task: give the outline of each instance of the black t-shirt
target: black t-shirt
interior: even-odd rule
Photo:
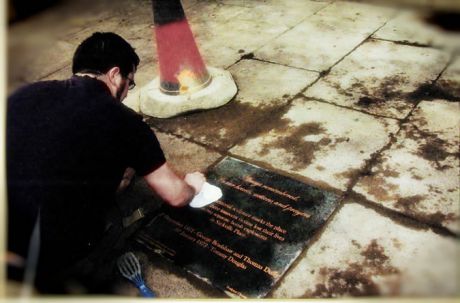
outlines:
[[[40,209],[41,247],[40,258],[42,262],[51,263],[58,267],[66,266],[86,256],[92,249],[103,233],[106,213],[113,204],[117,187],[127,167],[133,167],[139,176],[145,175],[155,170],[166,161],[158,141],[151,129],[142,121],[142,117],[112,97],[106,85],[97,79],[74,76],[68,80],[40,82],[23,87],[9,97],[7,112],[7,172],[8,194],[8,249],[26,257],[30,238],[37,215]]]

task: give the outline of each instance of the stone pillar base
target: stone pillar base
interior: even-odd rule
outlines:
[[[230,101],[237,93],[237,87],[229,71],[211,67],[206,67],[212,79],[211,83],[201,90],[191,93],[180,95],[167,95],[160,91],[160,81],[159,77],[156,78],[140,90],[140,111],[144,114],[159,118],[169,118],[186,112],[198,110],[215,108],[223,105]]]

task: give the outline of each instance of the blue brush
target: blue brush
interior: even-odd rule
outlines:
[[[141,267],[139,261],[135,255],[131,252],[127,252],[118,258],[117,264],[119,270],[122,275],[136,285],[140,292],[143,297],[155,297],[155,293],[146,286],[141,274]]]

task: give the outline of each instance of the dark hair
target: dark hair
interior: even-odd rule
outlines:
[[[131,72],[138,66],[140,59],[130,44],[117,34],[109,32],[95,32],[78,46],[73,57],[72,70],[73,74],[80,72],[83,73],[100,73],[104,74],[110,69],[116,66],[120,68],[121,75],[125,77]]]

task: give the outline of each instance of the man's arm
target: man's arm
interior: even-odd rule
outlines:
[[[166,202],[170,205],[176,207],[186,206],[200,190],[205,180],[204,175],[198,172],[190,173],[186,175],[184,179],[183,179],[176,175],[174,171],[165,163],[157,169],[144,177],[144,178],[151,188]]]

